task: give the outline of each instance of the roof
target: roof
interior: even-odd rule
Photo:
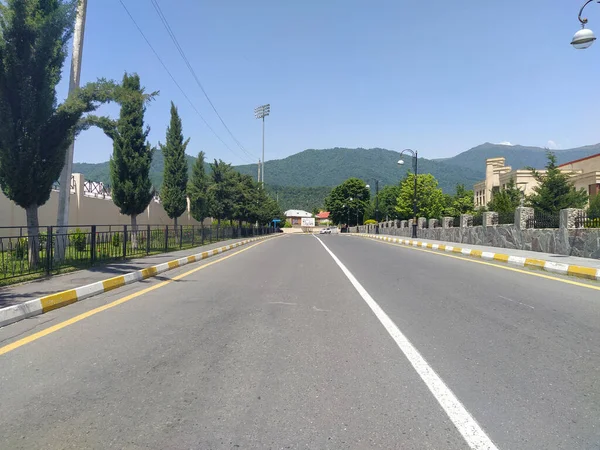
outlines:
[[[587,160],[598,157],[600,156],[600,152],[596,154],[592,155],[582,158],[572,161],[560,165],[557,167],[563,167],[569,165]]]
[[[286,217],[300,217],[300,218],[304,217],[308,218],[312,217],[312,214],[308,212],[301,210],[288,210],[284,213]]]
[[[315,216],[318,219],[328,219],[330,215],[330,212],[326,211],[321,211],[320,213]]]

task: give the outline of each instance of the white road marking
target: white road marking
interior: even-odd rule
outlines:
[[[329,312],[329,310],[324,309],[320,309],[315,306],[314,306],[311,308],[315,311],[320,312]]]
[[[502,295],[497,296],[503,299],[520,305],[533,309],[536,309],[532,306],[518,301],[502,296]]]
[[[316,236],[315,237],[330,255],[385,328],[417,372],[467,443],[472,450],[499,450],[460,401],[413,345],[352,274],[330,249]]]

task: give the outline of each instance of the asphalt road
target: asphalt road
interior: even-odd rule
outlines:
[[[0,329],[0,449],[442,449],[592,449],[600,447],[600,292],[597,284],[571,284],[500,266],[352,237],[299,235],[279,237],[115,291]]]

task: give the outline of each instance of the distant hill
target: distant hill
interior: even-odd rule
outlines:
[[[542,168],[546,165],[547,161],[546,154],[547,150],[539,147],[520,146],[520,145],[511,146],[498,144],[485,143],[452,157],[437,161],[454,166],[474,170],[482,179],[485,175],[485,161],[487,158],[500,157],[506,157],[506,164],[514,169],[522,169],[527,167]],[[586,157],[595,154],[600,153],[600,144],[564,150],[551,150],[556,156],[559,164]]]

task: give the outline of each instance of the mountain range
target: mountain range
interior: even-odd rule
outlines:
[[[309,149],[279,160],[273,160],[265,162],[265,179],[270,191],[279,193],[281,207],[312,209],[320,205],[317,198],[328,193],[331,187],[338,185],[350,177],[357,177],[372,185],[377,178],[381,186],[398,183],[413,166],[413,160],[409,155],[405,155],[405,164],[400,167],[397,163],[400,157],[399,152],[378,148],[369,149],[359,148],[334,148],[321,150]],[[463,184],[468,188],[485,177],[485,159],[495,157],[506,157],[506,164],[515,169],[519,169],[528,167],[543,168],[547,161],[545,148],[485,143],[450,158],[440,159],[428,159],[418,156],[418,173],[430,173],[435,176],[444,192],[452,193],[457,184]],[[108,162],[95,164],[74,163],[73,172],[82,173],[86,179],[109,183],[109,171]],[[600,144],[570,149],[553,151],[559,164],[578,159],[600,152]],[[162,183],[164,159],[159,149],[154,155],[150,176],[155,187],[159,187]],[[257,176],[257,164],[234,166],[240,173]],[[188,155],[187,159],[190,170],[196,158]]]

